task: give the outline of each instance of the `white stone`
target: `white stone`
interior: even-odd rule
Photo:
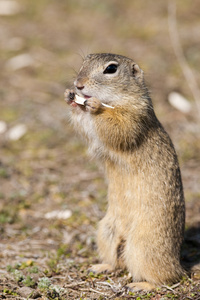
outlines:
[[[8,69],[10,69],[14,71],[16,70],[30,66],[34,64],[34,60],[30,54],[26,53],[24,53],[11,58],[8,60],[6,65]]]
[[[9,15],[13,15],[19,13],[19,12],[21,9],[21,8],[18,2],[13,0],[0,0],[0,15],[9,16]]]
[[[19,124],[9,129],[9,131],[7,133],[7,138],[10,140],[14,141],[18,140],[27,132],[27,128],[25,124]]]
[[[187,113],[191,111],[192,106],[190,102],[184,97],[180,94],[176,92],[171,92],[168,96],[168,100],[171,105],[180,111],[184,113]]]
[[[69,210],[62,210],[64,211],[54,210],[56,211],[52,211],[45,214],[45,218],[48,219],[67,219],[71,217],[72,216],[72,212]]]

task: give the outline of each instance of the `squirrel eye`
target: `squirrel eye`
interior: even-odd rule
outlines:
[[[117,70],[118,65],[114,64],[111,64],[107,67],[106,68],[103,73],[106,74],[112,74],[116,72]]]

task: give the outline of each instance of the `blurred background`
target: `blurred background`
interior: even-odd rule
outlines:
[[[182,174],[186,200],[186,228],[192,232],[199,232],[200,220],[200,133],[199,98],[198,100],[200,81],[200,20],[199,16],[200,4],[199,0],[177,0],[170,5],[167,1],[121,0],[61,0],[57,1],[49,0],[32,1],[18,0],[0,0],[0,177],[0,225],[2,261],[2,268],[17,261],[19,253],[25,257],[36,255],[42,265],[46,250],[53,253],[66,244],[65,251],[80,262],[85,257],[94,256],[95,250],[94,241],[96,224],[106,211],[106,187],[102,172],[95,163],[88,158],[85,146],[74,133],[67,120],[67,107],[62,96],[66,88],[70,88],[85,56],[90,53],[99,52],[112,52],[130,57],[136,61],[144,71],[147,84],[150,90],[156,113],[171,137],[178,153]],[[200,244],[200,236],[189,234],[195,243]],[[45,267],[50,273],[51,268],[47,262]],[[176,2],[176,16],[174,10]]]

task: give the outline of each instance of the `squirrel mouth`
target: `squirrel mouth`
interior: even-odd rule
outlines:
[[[82,94],[82,96],[86,99],[88,99],[92,97],[92,96]]]
[[[85,105],[83,103],[79,103],[77,100],[77,103],[75,99],[72,99],[71,103],[70,104],[71,106],[76,107],[78,106],[80,108],[84,111],[85,111]],[[80,98],[85,99],[85,101],[93,96],[86,95],[82,93],[81,92],[81,96],[77,95],[78,96],[80,97],[78,98],[82,97]],[[75,97],[75,94],[74,95]]]

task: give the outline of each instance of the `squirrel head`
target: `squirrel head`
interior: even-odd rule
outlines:
[[[126,99],[131,97],[136,98],[139,96],[143,96],[144,91],[146,91],[144,81],[143,72],[137,64],[131,59],[124,56],[114,54],[106,53],[99,53],[95,54],[90,54],[84,59],[83,64],[74,83],[76,90],[77,94],[81,96],[88,97],[95,97],[102,101],[106,103],[114,102],[118,102]]]

